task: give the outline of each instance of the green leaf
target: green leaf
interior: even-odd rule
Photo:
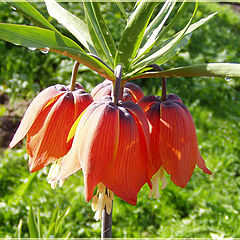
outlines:
[[[52,30],[59,33],[57,29],[40,13],[28,2],[24,0],[13,2],[6,2],[10,5],[15,8],[19,11],[31,21],[38,26],[48,29]]]
[[[21,45],[30,48],[46,49],[50,51],[56,52],[69,57],[87,66],[93,70],[99,73],[102,77],[107,78],[111,80],[115,79],[112,70],[110,69],[98,60],[84,52],[82,48],[70,39],[64,36],[53,31],[36,27],[22,25],[10,24],[4,24],[0,23],[0,39],[10,42],[17,45]]]
[[[38,238],[39,234],[38,236],[38,231],[36,221],[32,207],[33,206],[30,206],[28,218],[28,226],[29,230],[30,238]]]
[[[203,76],[214,77],[235,78],[240,78],[240,64],[236,63],[207,63],[203,64],[198,64],[189,66],[174,68],[169,70],[158,72],[148,72],[135,76],[129,80],[137,79],[142,78],[152,78],[167,77],[165,78],[174,77],[190,77]]]
[[[55,234],[57,234],[60,230],[64,220],[67,216],[69,214],[70,208],[69,206],[68,208],[63,211],[61,215],[57,218],[55,228]]]
[[[128,15],[122,3],[123,2],[121,2],[118,0],[114,0],[114,1],[120,10],[122,14],[125,19],[128,19]]]
[[[123,72],[127,72],[132,62],[136,55],[142,40],[144,33],[149,21],[154,9],[157,5],[159,3],[153,2],[141,1],[134,12],[132,13],[125,29],[120,40],[119,46],[116,57],[114,66],[116,66],[120,63],[123,67]]]
[[[141,56],[149,51],[154,45],[158,37],[160,32],[173,9],[176,3],[176,0],[175,1],[169,0],[167,0],[156,17],[154,18],[147,28],[144,34],[143,39],[141,45],[143,46],[139,51],[137,58],[137,59],[141,57]]]
[[[189,3],[189,2],[185,0],[184,2],[183,0],[183,2],[179,8],[177,12],[174,16],[170,22],[163,30],[164,31],[161,31],[155,44],[156,47],[160,45],[162,45],[162,40],[168,32],[168,31],[172,29],[172,28],[182,17],[184,13],[188,10],[191,5],[191,3]]]
[[[14,202],[15,204],[19,204],[18,203],[25,194],[30,187],[32,182],[33,182],[37,175],[37,173],[35,172],[33,173],[26,179],[28,181],[24,181],[18,188],[15,193],[8,201],[8,205],[10,205]],[[16,198],[17,195],[17,200]]]
[[[156,61],[161,62],[161,64],[164,63],[164,59],[168,59],[168,57],[165,58],[166,53],[168,56],[169,54],[169,52],[176,46],[179,42],[183,37],[187,31],[196,13],[198,5],[197,1],[195,4],[195,8],[191,18],[190,19],[185,27],[170,40],[172,41],[167,41],[167,43],[157,51],[154,49],[149,52],[144,58],[143,60],[138,63],[134,64],[132,68],[133,70],[138,71],[149,64],[156,63]],[[173,54],[176,51],[172,51]]]
[[[21,238],[22,223],[22,219],[20,219],[17,229],[14,235],[14,238],[16,238],[20,240]]]
[[[45,1],[49,15],[54,18],[61,24],[78,39],[81,44],[89,51],[93,53],[96,53],[94,48],[93,45],[86,23],[71,13],[66,10],[62,7],[54,0],[45,0]]]
[[[38,207],[37,212],[37,221],[38,233],[38,237],[41,238],[42,238],[42,225],[40,213],[40,209]]]
[[[87,22],[92,41],[97,52],[99,57],[105,62],[111,66],[112,68],[113,66],[113,60],[115,56],[116,52],[116,47],[111,34],[106,24],[100,11],[99,6],[97,2],[87,2],[83,1],[84,8]]]
[[[57,207],[54,212],[49,225],[48,231],[45,237],[48,238],[49,236],[54,234],[55,232],[55,227],[59,212],[59,207]]]

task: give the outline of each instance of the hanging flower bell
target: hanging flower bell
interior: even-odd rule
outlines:
[[[38,94],[34,99],[28,108],[9,146],[11,149],[26,136],[27,136],[26,146],[27,144],[27,152],[29,156],[29,167],[31,172],[37,171],[54,161],[58,161],[62,157],[67,154],[72,145],[72,141],[67,141],[68,134],[71,127],[74,122],[84,109],[93,101],[91,95],[85,92],[80,84],[76,84],[76,87],[74,91],[69,91],[69,86],[60,85],[50,86]]]
[[[205,163],[199,152],[194,122],[189,111],[178,96],[174,94],[168,94],[164,100],[157,96],[147,96],[142,98],[137,104],[142,107],[147,117],[150,124],[150,149],[154,174],[158,172],[163,165],[165,171],[171,176],[171,180],[177,185],[181,187],[185,187],[192,175],[196,165],[202,169],[206,173],[211,174],[211,171],[206,168]]]

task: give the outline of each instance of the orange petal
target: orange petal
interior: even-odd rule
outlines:
[[[12,148],[25,137],[27,133],[31,127],[42,110],[46,105],[56,101],[63,93],[64,95],[64,88],[61,88],[61,85],[57,86],[52,86],[47,88],[38,94],[33,100],[27,110],[10,144],[9,145],[10,148]]]
[[[74,99],[72,93],[68,92],[61,96],[56,103],[52,106],[50,110],[46,117],[45,108],[42,112],[28,132],[27,145],[28,152],[31,157],[31,161],[29,162],[30,170],[31,172],[36,171],[47,165],[53,161],[58,159],[64,156],[68,152],[71,146],[72,141],[67,142],[68,133],[74,121],[75,108],[74,103]]]
[[[115,160],[111,168],[109,169],[107,179],[103,181],[104,185],[125,201],[133,205],[135,205],[137,201],[137,195],[142,186],[146,183],[150,181],[148,173],[147,161],[148,157],[148,152],[146,148],[146,143],[142,141],[137,125],[134,120],[132,116],[128,111],[121,107],[119,107],[120,112],[119,116],[120,121],[119,130],[120,128],[119,137],[119,142],[118,149]]]
[[[89,93],[87,93],[83,90],[79,89],[72,92],[74,97],[75,109],[75,113],[74,120],[76,120],[81,113],[93,102],[93,99]]]
[[[139,101],[143,96],[144,98],[144,94],[141,88],[137,85],[133,83],[129,82],[127,82],[124,86],[125,89],[129,91],[134,99],[134,101],[135,103]]]
[[[160,98],[159,96],[151,95],[149,96],[145,96],[139,101],[137,103],[143,110],[145,113],[154,103],[159,102]]]
[[[93,88],[91,92],[91,97],[92,95],[93,99],[96,99],[99,93],[99,91],[102,91],[100,90],[106,87],[112,86],[112,82],[111,81],[106,79],[107,80],[105,80],[101,83],[97,85],[97,86]]]
[[[156,102],[158,103],[153,104],[150,108],[146,113],[148,119],[150,124],[150,148],[153,170],[152,174],[154,174],[159,170],[162,165],[161,157],[161,153],[162,149],[158,146],[160,146],[160,124],[161,126],[160,117],[160,107],[161,103],[160,102]]]
[[[194,124],[188,116],[182,107],[182,104],[169,101],[161,103],[161,108],[160,112],[161,116],[160,123],[161,121],[160,130],[160,139],[161,159],[164,167],[167,173],[171,175],[171,179],[177,186],[184,187],[190,179],[193,173],[196,163],[197,158],[199,153],[197,143],[195,128]]]
[[[78,138],[78,143],[75,145],[78,149],[78,154],[80,162],[83,172],[84,176],[85,190],[85,195],[87,202],[91,199],[93,195],[94,188],[98,183],[102,181],[108,173],[108,169],[112,164],[116,154],[118,144],[119,126],[118,114],[119,110],[114,104],[110,103],[106,103],[102,102],[102,103],[90,105],[87,110],[83,114],[78,126],[75,137]],[[88,115],[88,112],[94,109],[90,116],[89,115],[86,121],[85,115]]]

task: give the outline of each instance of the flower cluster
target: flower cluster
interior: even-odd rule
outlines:
[[[143,92],[140,87],[132,83],[127,83],[121,87],[121,93],[118,102],[113,101],[113,85],[111,81],[105,80],[94,88],[90,94],[85,92],[80,84],[76,84],[75,88],[72,92],[70,87],[61,85],[52,86],[42,91],[32,102],[26,112],[17,131],[10,144],[11,149],[27,135],[27,152],[29,156],[29,168],[32,173],[52,163],[48,178],[49,183],[56,188],[57,181],[61,187],[66,178],[79,170],[83,171],[85,190],[85,197],[88,202],[92,199],[92,208],[96,212],[95,219],[101,219],[101,212],[105,207],[108,213],[111,212],[112,202],[114,194],[130,204],[135,205],[137,201],[137,194],[146,182],[150,188],[150,196],[159,197],[159,181],[162,181],[162,189],[166,186],[165,172],[171,176],[171,180],[180,187],[185,187],[192,175],[196,165],[206,173],[211,174],[199,152],[194,124],[191,114],[178,96],[174,94],[169,94],[163,99],[158,96],[144,96]],[[98,187],[97,194],[94,195],[94,189]]]

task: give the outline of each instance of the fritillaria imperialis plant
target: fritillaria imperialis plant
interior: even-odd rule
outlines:
[[[76,38],[72,39],[63,35],[29,3],[23,0],[20,2],[9,2],[10,5],[23,14],[33,22],[34,26],[0,23],[0,39],[6,41],[33,49],[37,49],[59,53],[75,60],[71,82],[69,86],[58,85],[49,87],[41,92],[33,101],[29,107],[10,145],[12,148],[27,135],[27,152],[29,156],[29,166],[32,173],[52,163],[49,173],[48,180],[55,188],[58,181],[61,187],[65,179],[81,169],[84,177],[85,195],[87,201],[92,200],[92,208],[96,213],[94,218],[103,220],[102,237],[111,237],[111,220],[112,206],[114,195],[133,205],[137,204],[137,195],[142,186],[147,183],[150,189],[150,196],[159,197],[159,182],[162,181],[162,188],[166,186],[165,172],[171,176],[171,180],[180,187],[185,187],[192,175],[196,165],[206,173],[211,174],[199,152],[193,119],[189,111],[179,96],[166,92],[166,79],[175,76],[215,76],[232,78],[240,76],[240,65],[236,63],[200,63],[196,65],[179,67],[167,70],[163,70],[160,66],[168,61],[180,51],[189,40],[193,31],[214,17],[215,13],[192,24],[199,3],[179,3],[175,0],[168,0],[164,3],[141,1],[137,2],[131,14],[126,12],[122,3],[117,2],[118,7],[126,21],[126,25],[122,32],[119,44],[115,43],[102,15],[99,2],[81,2],[85,13],[85,19],[81,19],[69,12],[58,4],[55,0],[45,0],[48,13],[67,29]],[[79,64],[84,64],[104,78],[105,80],[94,88],[90,94],[85,92],[81,85],[75,82]],[[144,96],[140,87],[128,81],[136,79],[149,78],[162,78],[162,96]],[[178,33],[171,35],[172,29],[190,8],[192,12],[192,16]]]

